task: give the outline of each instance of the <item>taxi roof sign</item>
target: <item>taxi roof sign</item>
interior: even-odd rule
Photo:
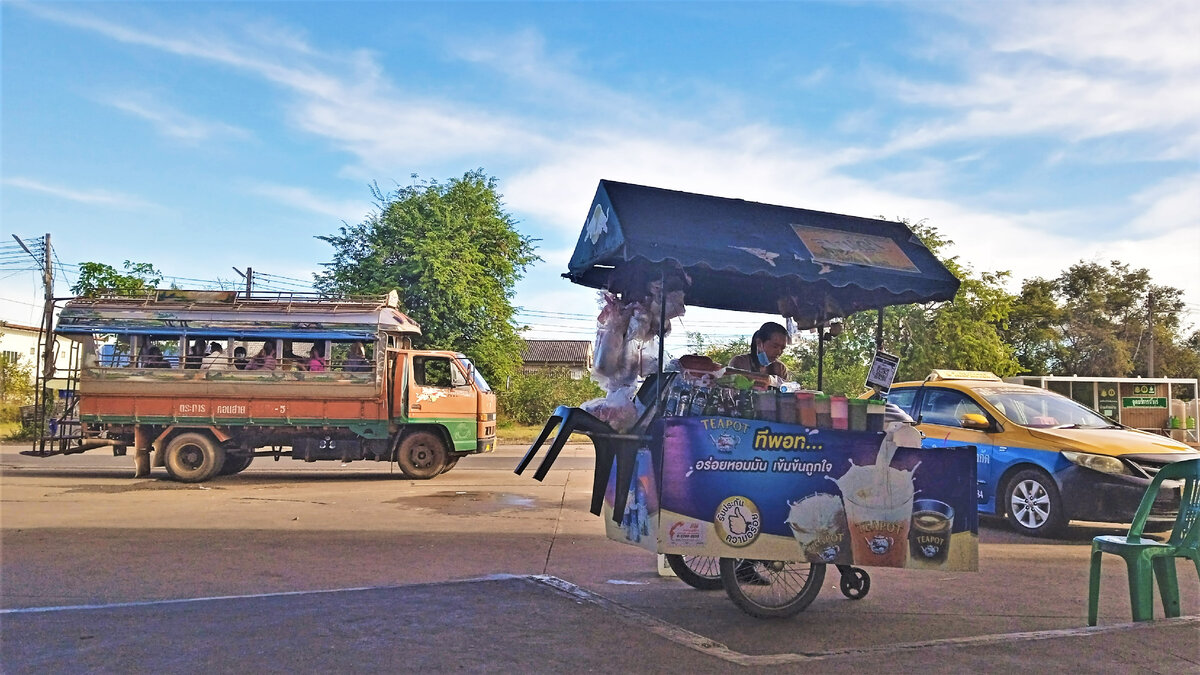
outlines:
[[[945,369],[934,369],[930,374],[925,381],[951,380],[971,380],[1002,381],[1002,379],[994,374],[988,371],[951,370]]]

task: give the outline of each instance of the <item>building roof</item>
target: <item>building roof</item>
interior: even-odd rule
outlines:
[[[36,334],[41,330],[37,327],[24,325],[1,320],[0,321],[0,332],[4,332],[10,330],[28,332]]]
[[[522,355],[522,360],[527,363],[555,363],[591,365],[592,342],[585,340],[525,340],[525,345]]]

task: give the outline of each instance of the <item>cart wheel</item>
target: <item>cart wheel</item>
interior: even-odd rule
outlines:
[[[708,556],[698,556],[671,554],[666,554],[665,558],[669,566],[682,581],[694,588],[700,590],[718,590],[722,588],[719,561],[718,557]]]
[[[801,562],[750,560],[720,558],[721,580],[728,596],[744,612],[758,618],[786,618],[803,611],[819,594],[826,570],[826,565]]]
[[[859,600],[866,596],[869,592],[871,583],[869,574],[864,570],[860,568],[850,568],[841,574],[840,583],[840,589],[843,595],[848,598],[854,600]]]

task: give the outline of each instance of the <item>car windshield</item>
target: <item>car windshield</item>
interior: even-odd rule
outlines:
[[[1022,426],[1037,428],[1107,428],[1116,426],[1113,422],[1088,408],[1072,400],[1045,390],[1026,388],[1001,388],[994,389],[980,388],[976,392],[1011,421]]]

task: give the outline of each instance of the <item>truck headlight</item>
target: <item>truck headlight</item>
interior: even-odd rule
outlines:
[[[1123,462],[1114,457],[1089,453],[1070,451],[1062,451],[1062,455],[1068,460],[1079,466],[1097,471],[1102,473],[1124,475],[1130,475],[1130,472]]]

